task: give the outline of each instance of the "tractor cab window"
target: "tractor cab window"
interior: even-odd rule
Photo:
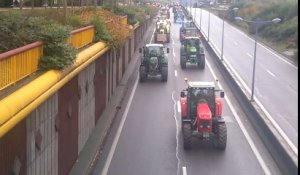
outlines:
[[[148,47],[148,53],[150,57],[157,57],[161,55],[162,55],[162,48],[161,48],[157,46],[158,47],[154,46],[152,47]]]
[[[192,36],[190,37],[197,36],[198,36],[198,31],[195,29],[186,29],[185,33],[187,37],[188,36]]]
[[[213,113],[214,109],[214,99],[215,95],[214,93],[214,89],[210,88],[191,88],[190,91],[190,100],[189,98],[190,104],[190,108],[191,116],[196,117],[197,115],[197,107],[200,102],[206,102],[209,106]]]

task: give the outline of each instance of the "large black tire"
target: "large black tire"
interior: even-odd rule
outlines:
[[[147,77],[146,67],[144,66],[140,66],[139,72],[140,76],[139,75],[140,81],[141,82],[142,82],[146,81]]]
[[[203,55],[204,56],[200,56],[200,59],[197,64],[197,67],[202,70],[205,68],[205,56]]]
[[[184,49],[182,46],[180,49],[180,64],[182,69],[186,69],[186,61],[184,55],[185,54]]]
[[[218,123],[216,124],[215,137],[213,141],[213,144],[215,148],[221,150],[225,150],[227,142],[227,128],[225,123]]]
[[[161,70],[161,80],[162,82],[166,82],[168,78],[168,67],[167,66],[163,66]]]
[[[192,135],[192,127],[190,123],[184,122],[182,124],[182,128],[183,142],[183,146],[185,150],[187,150],[191,149]]]

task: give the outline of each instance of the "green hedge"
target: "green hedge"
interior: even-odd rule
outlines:
[[[67,42],[71,31],[71,27],[61,25],[56,22],[52,20],[46,19],[42,17],[28,17],[16,12],[0,12],[0,53],[8,51],[36,41],[43,41],[44,45],[44,53],[40,61],[39,68],[42,69],[61,69],[72,64],[76,56],[76,49],[69,44]]]

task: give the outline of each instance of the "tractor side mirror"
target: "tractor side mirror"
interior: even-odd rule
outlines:
[[[142,48],[139,48],[139,53],[142,53]]]
[[[225,94],[224,91],[221,91],[220,93],[220,97],[223,98],[224,98]]]
[[[167,53],[169,53],[169,48],[167,48]]]
[[[181,97],[186,97],[186,92],[185,91],[181,91],[180,96]]]

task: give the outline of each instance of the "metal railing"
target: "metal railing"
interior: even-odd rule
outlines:
[[[20,80],[36,71],[37,71],[39,58],[42,56],[43,52],[43,43],[39,41],[16,49],[0,54],[0,90],[1,90],[15,83]]]
[[[94,26],[89,26],[74,30],[73,30],[69,39],[69,43],[73,45],[76,49],[79,49],[93,42],[94,37],[95,35],[95,31]]]
[[[43,54],[43,43],[40,41],[38,41],[10,51],[0,54],[0,91],[7,87],[13,84],[38,70],[38,66],[39,60]],[[74,30],[73,30],[70,37],[68,42],[73,45],[77,50],[93,42],[94,37],[95,35],[95,31],[94,26],[89,26]]]

